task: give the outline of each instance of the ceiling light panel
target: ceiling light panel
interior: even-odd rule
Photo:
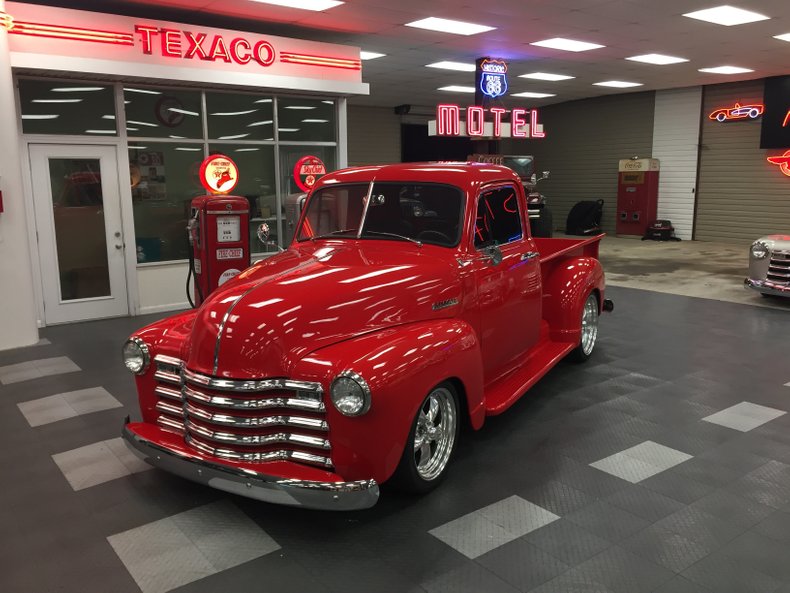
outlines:
[[[668,65],[688,62],[688,59],[660,54],[654,54],[645,54],[626,58],[627,60],[652,64],[657,65]]]
[[[787,34],[778,35],[774,36],[774,38],[780,40],[790,42],[790,33],[785,33]]]
[[[715,7],[683,14],[683,16],[716,24],[727,26],[731,26],[745,24],[769,19],[770,17],[762,14],[742,9],[728,5]]]
[[[553,38],[531,43],[530,45],[565,51],[578,52],[587,51],[606,47],[602,45],[581,41],[562,38]]]
[[[555,94],[542,93],[536,92],[523,92],[519,93],[515,93],[511,96],[518,97],[532,98],[539,99],[544,98],[555,97]]]
[[[427,64],[426,67],[450,70],[468,72],[473,72],[476,70],[476,66],[473,64],[459,62],[447,61],[441,61],[430,64]]]
[[[291,8],[314,11],[323,11],[343,4],[344,2],[336,0],[251,0],[255,2]]]
[[[386,56],[386,54],[368,51],[360,51],[360,60],[370,60],[380,58]]]
[[[519,77],[537,80],[547,81],[551,81],[553,82],[567,80],[575,78],[576,77],[565,75],[539,72],[530,73],[519,75]]]
[[[748,73],[753,72],[754,70],[746,68],[731,66],[722,66],[718,67],[706,68],[699,69],[699,72],[715,74],[719,74],[730,75]]]
[[[405,24],[406,26],[459,35],[473,35],[494,30],[494,27],[465,22],[433,17],[427,18]]]
[[[643,86],[642,83],[629,82],[625,81],[609,80],[611,81],[606,81],[594,83],[593,82],[594,86],[599,86],[615,88],[630,88],[634,87]]]
[[[472,86],[448,85],[450,86],[441,87],[437,90],[450,92],[469,93],[475,93],[476,89]]]

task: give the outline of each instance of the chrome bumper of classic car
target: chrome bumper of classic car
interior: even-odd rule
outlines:
[[[790,294],[790,285],[782,286],[783,285],[778,285],[769,281],[746,278],[744,281],[744,287],[753,289],[762,293],[771,295],[788,297]]]
[[[375,480],[363,480],[347,482],[326,482],[286,479],[257,472],[243,470],[182,454],[159,445],[129,430],[129,416],[124,421],[123,437],[131,451],[139,458],[153,466],[193,481],[221,490],[242,496],[272,503],[322,510],[340,510],[345,511],[365,509],[375,505],[379,497],[379,487]]]

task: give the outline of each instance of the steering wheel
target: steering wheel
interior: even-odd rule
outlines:
[[[421,241],[432,242],[437,242],[449,245],[453,243],[452,239],[447,235],[439,231],[433,230],[425,230],[416,235],[416,239]]]

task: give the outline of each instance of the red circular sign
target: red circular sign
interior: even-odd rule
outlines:
[[[298,160],[293,171],[293,177],[296,184],[302,191],[307,192],[311,191],[317,180],[327,172],[324,163],[318,157],[312,156],[305,156]]]
[[[228,194],[236,187],[238,180],[238,169],[235,163],[227,156],[220,154],[216,154],[210,156],[204,160],[200,167],[199,178],[201,183],[205,189],[214,194]]]

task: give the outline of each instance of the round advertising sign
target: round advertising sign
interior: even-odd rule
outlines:
[[[214,194],[225,194],[229,193],[236,187],[238,180],[238,170],[236,164],[227,156],[220,154],[216,154],[210,156],[204,160],[200,167],[199,178],[201,183],[205,189]]]
[[[307,192],[311,191],[317,180],[327,172],[324,163],[318,157],[312,156],[305,156],[298,160],[294,168],[293,177],[296,184],[302,191]]]

